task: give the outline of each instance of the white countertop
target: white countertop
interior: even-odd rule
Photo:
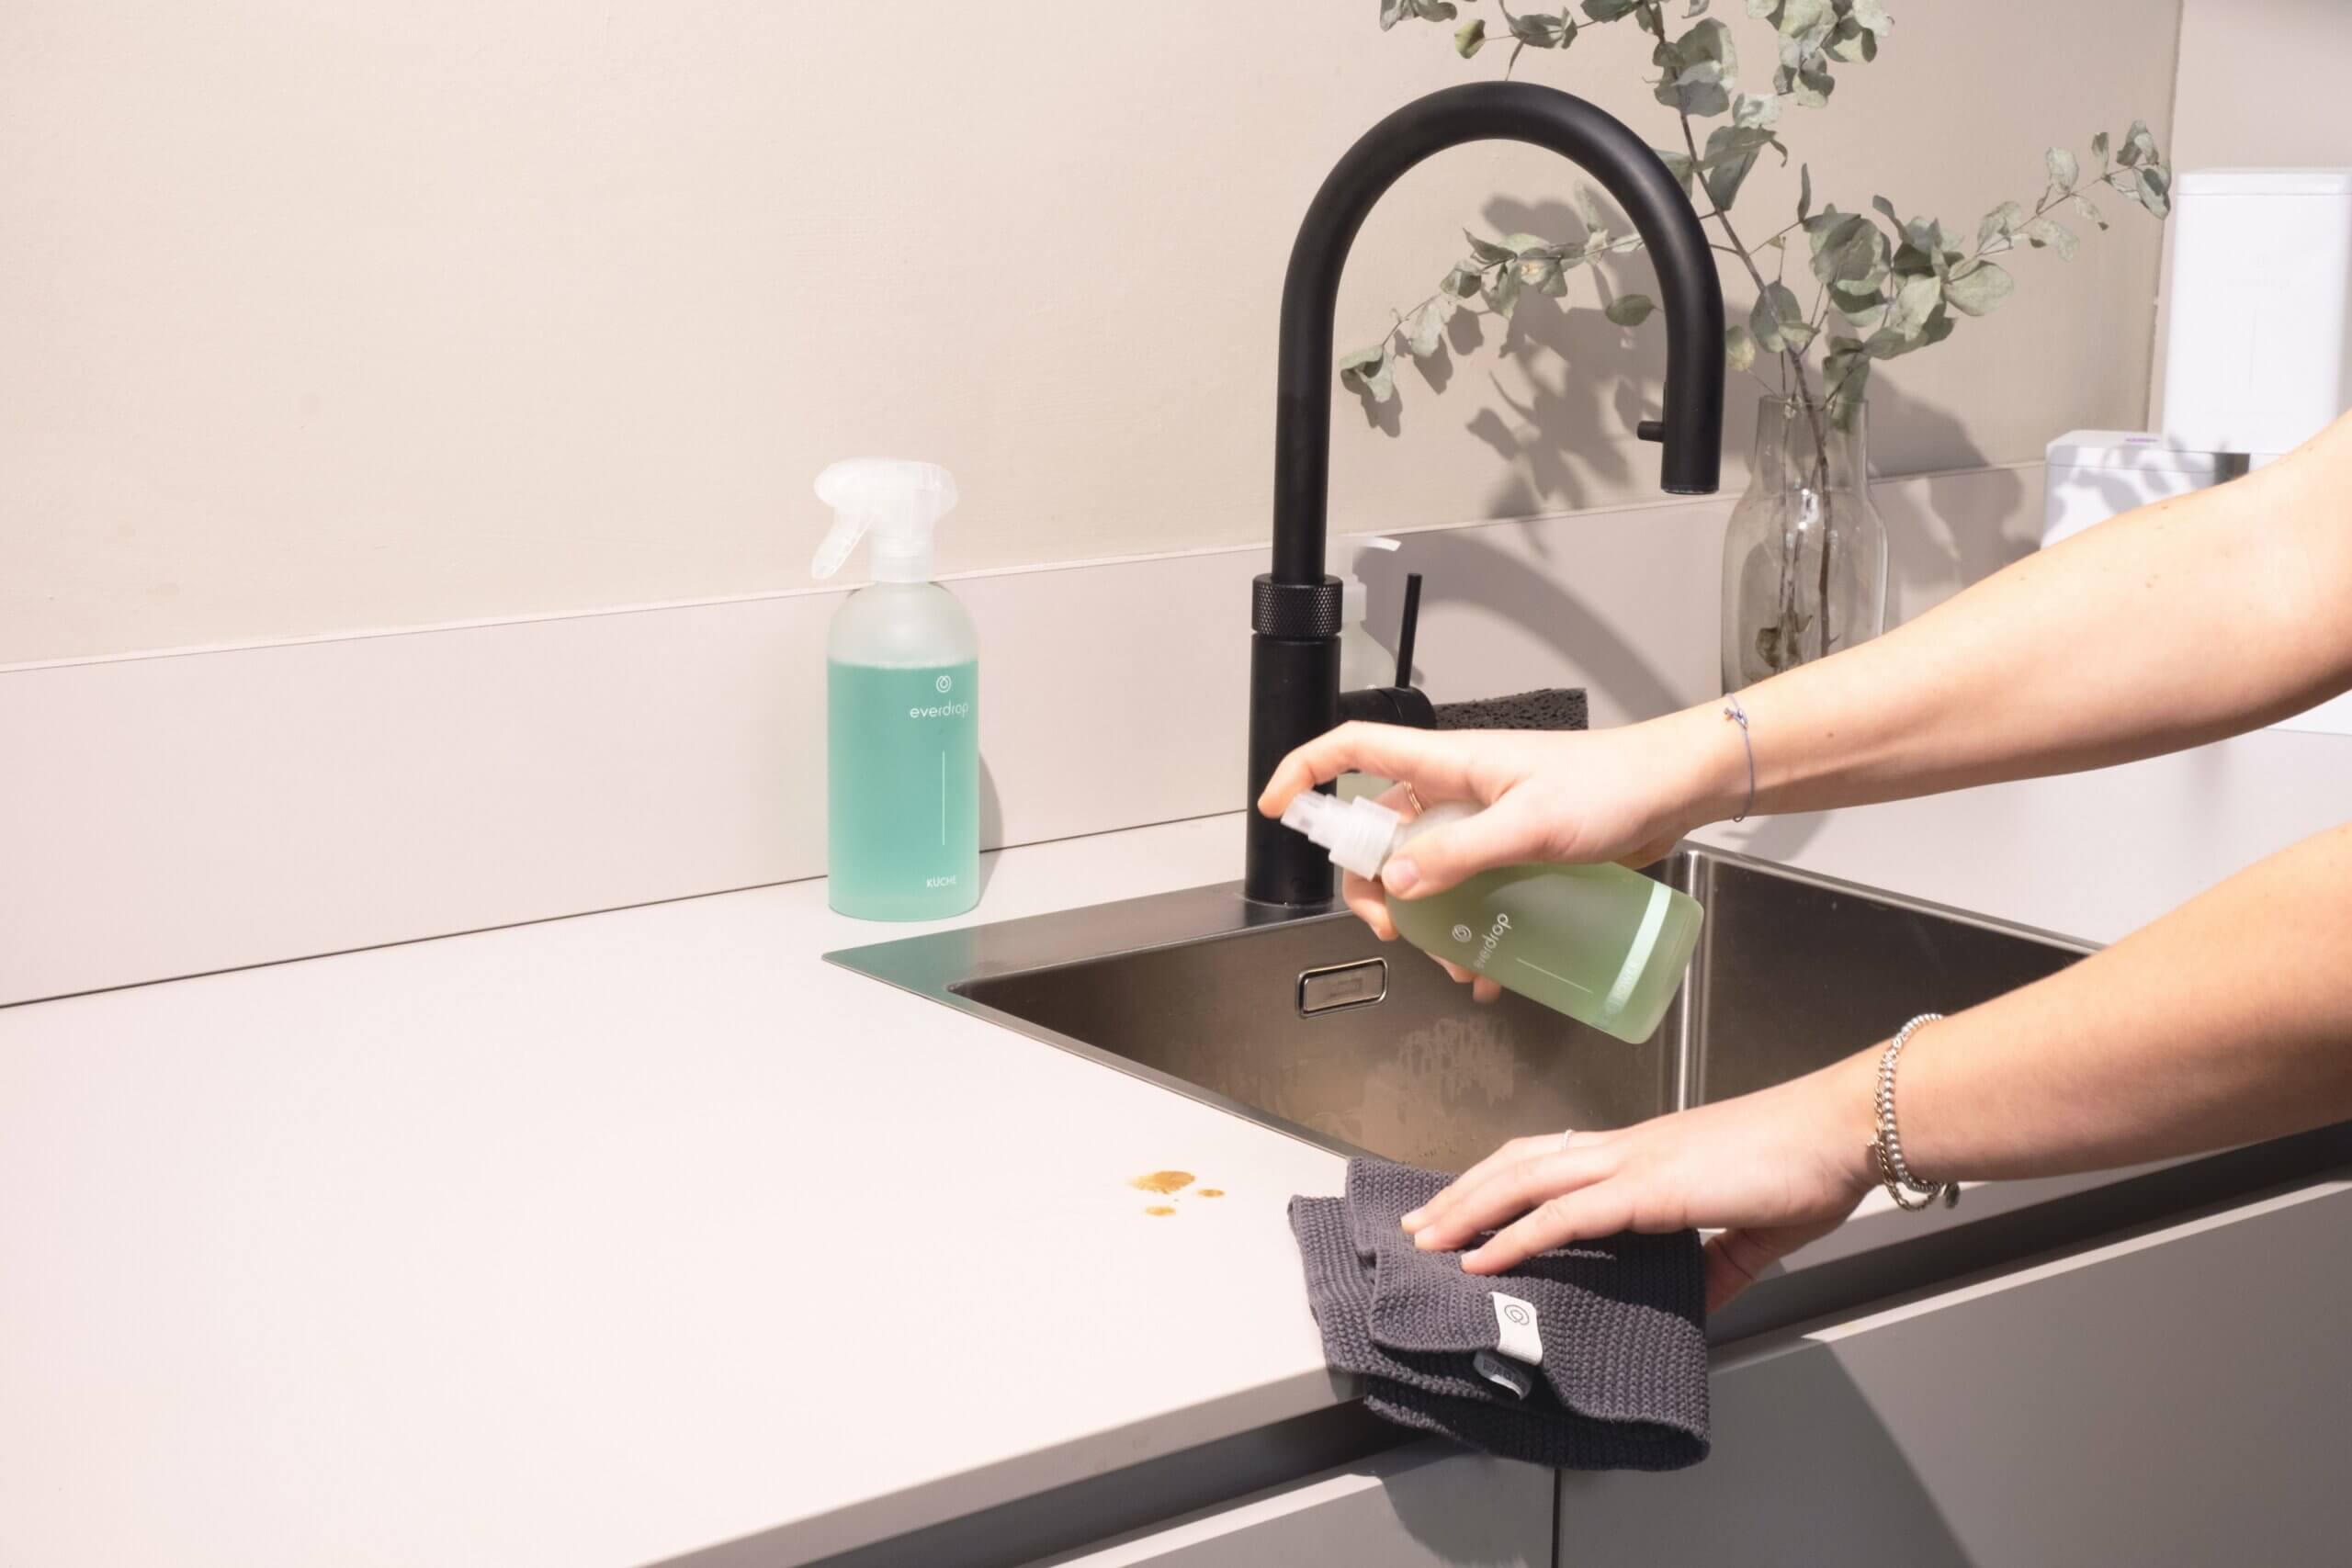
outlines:
[[[841,920],[809,882],[0,1010],[0,1562],[44,1564],[642,1564],[746,1536],[797,1562],[1311,1409],[1332,1400],[1283,1213],[1291,1192],[1338,1190],[1337,1157],[1067,1054],[820,962],[822,951],[921,931]],[[2109,773],[1716,832],[1722,844],[2102,941],[2352,808],[2352,740],[2270,733]],[[1239,868],[1237,817],[1012,850],[997,857],[978,919],[996,919],[1228,878]],[[1195,1188],[1163,1201],[1127,1184],[1160,1168],[1195,1172]]]

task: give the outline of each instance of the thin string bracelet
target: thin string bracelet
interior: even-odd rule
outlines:
[[[1756,777],[1754,754],[1748,717],[1736,694],[1727,694],[1723,716],[1737,725],[1742,738],[1747,770],[1747,789],[1746,802],[1740,812],[1730,818],[1733,823],[1742,823],[1754,807],[1756,795]]]

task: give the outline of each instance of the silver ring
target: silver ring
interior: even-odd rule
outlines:
[[[1562,1134],[1559,1147],[1565,1151],[1577,1134],[1577,1129],[1568,1129]]]

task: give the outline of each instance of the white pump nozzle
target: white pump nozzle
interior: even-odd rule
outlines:
[[[1283,812],[1282,822],[1327,850],[1333,863],[1362,877],[1375,878],[1395,844],[1403,820],[1400,814],[1364,796],[1345,800],[1306,790],[1295,796]]]
[[[815,480],[815,494],[835,512],[835,521],[811,560],[816,578],[830,578],[843,565],[861,537],[870,530],[874,536],[873,577],[876,581],[922,582],[932,577],[933,534],[938,520],[953,508],[958,497],[953,477],[944,468],[926,462],[872,458],[838,461],[825,468]]]

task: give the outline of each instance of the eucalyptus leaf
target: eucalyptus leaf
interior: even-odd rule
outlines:
[[[1883,310],[1886,301],[1885,288],[1886,274],[1883,271],[1872,276],[1833,281],[1828,288],[1828,297],[1833,307],[1851,321],[1863,321]]]
[[[1835,86],[1834,80],[1817,53],[1809,60],[1794,68],[1788,86],[1778,88],[1804,107],[1825,107]]]
[[[1391,337],[1385,338],[1380,345],[1353,353],[1340,359],[1338,366],[1343,382],[1351,383],[1376,402],[1386,402],[1394,396],[1395,343]]]
[[[1457,13],[1456,6],[1450,0],[1383,0],[1380,11],[1380,25],[1384,31],[1391,28],[1399,21],[1416,17],[1435,22],[1452,20]]]
[[[2003,267],[1988,262],[1954,276],[1943,285],[1943,297],[1953,309],[1971,316],[1984,316],[2003,303],[2014,289],[2014,279]]]
[[[1830,0],[1782,0],[1773,19],[1777,29],[1785,37],[1795,39],[1827,24],[1835,18]]]
[[[1943,227],[1939,220],[1918,218],[1901,227],[1905,243],[1930,256],[1939,254],[1955,258],[1964,253],[1956,237]]]
[[[1824,51],[1829,57],[1847,62],[1874,61],[1878,47],[1878,35],[1849,14],[1842,17],[1824,44]]]
[[[1646,320],[1655,309],[1654,302],[1647,296],[1636,293],[1620,294],[1605,307],[1604,313],[1611,322],[1626,327],[1637,326]]]
[[[1860,401],[1869,375],[1871,362],[1865,343],[1849,337],[1832,337],[1830,351],[1824,364],[1824,390],[1832,400]]]
[[[1732,112],[1733,125],[1743,128],[1770,128],[1777,123],[1781,110],[1781,99],[1775,95],[1760,95],[1742,93],[1735,96]]]
[[[1903,339],[1914,338],[1922,331],[1928,319],[1940,302],[1944,284],[1933,272],[1907,279],[1896,291],[1887,319],[1887,327]]]
[[[1789,351],[1803,353],[1812,341],[1814,331],[1795,293],[1781,283],[1767,282],[1750,313],[1749,325],[1759,345],[1771,353]]]
[[[1822,225],[1817,218],[1809,228],[1815,246],[1810,266],[1817,280],[1834,286],[1841,283],[1854,285],[1884,277],[1890,248],[1884,233],[1865,217],[1858,214],[1840,214],[1832,223]]]
[[[1747,0],[1747,13],[1749,17],[1760,19],[1770,17],[1779,6],[1781,0]]]
[[[1666,149],[1652,149],[1688,196],[1690,192],[1694,170],[1693,162],[1687,154]]]
[[[1890,32],[1894,26],[1894,19],[1883,8],[1879,0],[1852,0],[1850,15],[1853,21],[1875,36]]]
[[[1562,255],[1557,251],[1547,255],[1539,252],[1521,256],[1513,266],[1521,284],[1555,298],[1566,294],[1565,268]]]
[[[1735,371],[1746,371],[1755,363],[1758,350],[1758,342],[1746,326],[1735,324],[1727,329],[1725,339],[1726,364]]]
[[[2104,220],[2098,209],[2085,197],[2078,195],[2073,198],[2074,209],[2078,214],[2093,223],[2103,231],[2110,226]]]
[[[2160,153],[2145,121],[2134,119],[2127,136],[2125,152],[2121,162],[2145,164],[2160,162]]]
[[[1451,296],[1442,293],[1419,308],[1405,323],[1407,350],[1416,358],[1427,358],[1436,353],[1441,344],[1444,326],[1458,309],[1458,302]]]
[[[1473,256],[1481,264],[1491,265],[1514,259],[1514,253],[1505,246],[1483,240],[1465,230],[1464,234],[1470,243]]]
[[[2154,216],[2159,219],[2166,217],[2169,211],[2170,174],[2160,163],[2142,164],[2136,171],[2138,178],[2137,197],[2143,206]]]
[[[2104,167],[2109,160],[2110,139],[2107,132],[2101,131],[2093,136],[2090,145],[2091,155]]]
[[[1904,227],[1895,208],[1890,199],[1881,195],[1873,197],[1872,207],[1883,215],[1899,231]]]
[[[1899,279],[1928,275],[1947,278],[1965,258],[1955,259],[1952,254],[1939,248],[1922,249],[1907,240],[1895,250],[1891,262],[1891,271]]]
[[[2014,237],[2025,217],[2024,209],[2016,201],[2005,201],[1986,215],[1980,224],[1977,238],[1977,248],[1980,252],[2007,250],[2013,247]]]
[[[1555,260],[1559,259],[1561,249],[1539,236],[1521,232],[1506,236],[1499,243],[1512,257],[1524,258],[1533,255],[1543,255]]]
[[[2069,149],[2052,147],[2047,150],[2045,157],[2050,186],[2058,191],[2071,190],[2078,181],[2080,173],[2078,163],[2074,153]]]
[[[1479,293],[1483,286],[1483,269],[1471,263],[1456,264],[1439,286],[1442,292],[1458,300],[1469,299]]]
[[[1765,145],[1780,149],[1784,164],[1787,152],[1769,128],[1735,126],[1718,127],[1710,133],[1702,163],[1705,188],[1718,211],[1731,208],[1739,188]]]
[[[1550,49],[1565,47],[1574,39],[1575,25],[1565,13],[1556,17],[1533,14],[1514,16],[1498,1],[1498,7],[1514,39],[1525,46]]]
[[[1709,17],[1695,24],[1676,39],[1661,39],[1653,51],[1653,61],[1665,73],[1654,91],[1657,101],[1689,115],[1703,118],[1726,113],[1730,107],[1729,85],[1736,70],[1736,54],[1728,28],[1719,19]]]
[[[1504,267],[1494,285],[1486,290],[1485,298],[1488,307],[1507,322],[1510,320],[1522,287],[1522,279],[1515,267]]]
[[[1808,164],[1801,164],[1801,181],[1797,209],[1798,220],[1801,223],[1809,216],[1812,198],[1812,189]]]
[[[1685,14],[1686,18],[1700,17],[1708,9],[1711,0],[1689,0],[1688,9]]]
[[[1483,18],[1475,18],[1459,28],[1454,35],[1454,45],[1459,54],[1465,59],[1474,57],[1484,45],[1486,25]]]
[[[2053,219],[2043,217],[2026,223],[2019,231],[2034,245],[2055,249],[2063,259],[2072,260],[2080,243],[2073,232]]]
[[[1871,359],[1881,359],[1895,357],[1921,345],[1921,340],[1916,336],[1898,332],[1891,328],[1883,328],[1874,332],[1865,342],[1865,351]]]
[[[1825,44],[1833,22],[1826,20],[1819,25],[1792,36],[1784,32],[1778,39],[1778,65],[1774,76],[1774,93],[1793,100],[1801,107],[1823,107],[1835,85],[1828,69]],[[1783,22],[1787,13],[1775,12]]]
[[[1582,0],[1581,7],[1589,18],[1596,22],[1605,22],[1616,20],[1634,10],[1640,0]]]

